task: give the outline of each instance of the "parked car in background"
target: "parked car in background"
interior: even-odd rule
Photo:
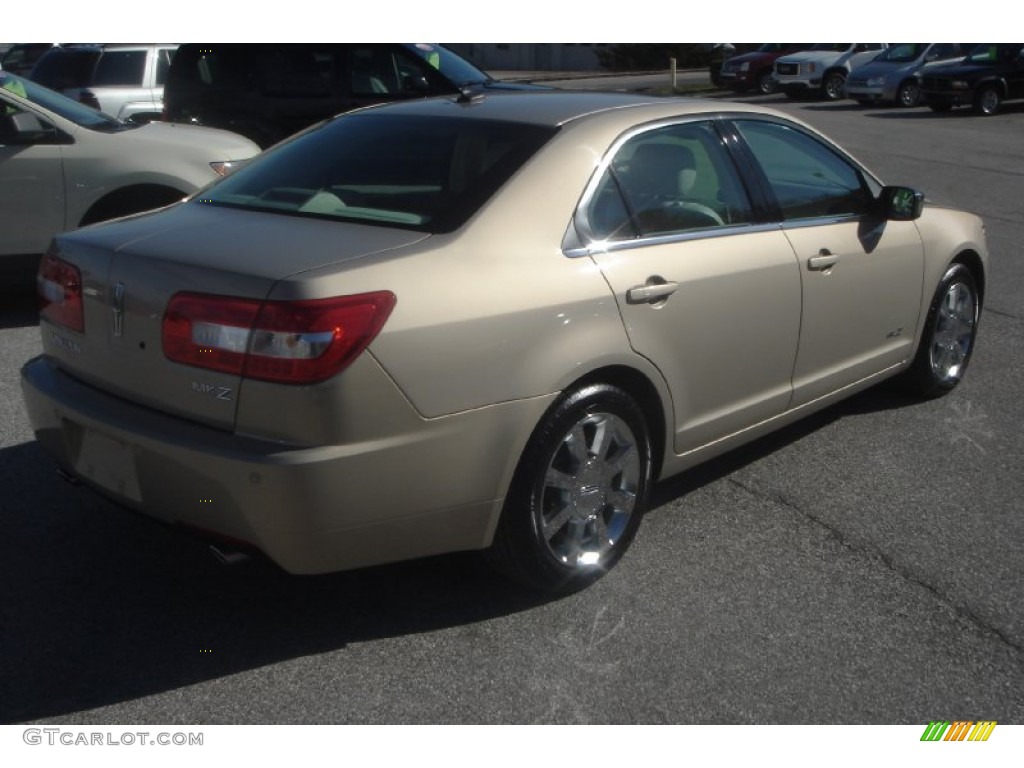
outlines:
[[[777,58],[774,73],[779,89],[789,98],[808,97],[823,97],[829,100],[838,100],[844,97],[845,82],[849,72],[854,68],[871,60],[885,48],[887,44],[876,43],[872,44],[816,44],[804,51]]]
[[[650,485],[897,374],[909,391],[928,397],[949,393],[962,379],[971,356],[986,283],[987,249],[982,221],[972,214],[924,204],[921,192],[885,184],[827,138],[783,113],[746,104],[628,94],[551,92],[410,100],[344,114],[281,144],[181,205],[57,237],[40,270],[42,355],[22,368],[22,387],[34,435],[67,474],[138,512],[212,536],[221,546],[258,548],[291,573],[327,572],[460,550],[485,549],[498,569],[537,589],[567,592],[600,577],[624,554],[639,525]]]
[[[719,76],[719,86],[739,92],[755,89],[764,94],[773,93],[776,88],[773,71],[774,63],[780,56],[807,49],[812,44],[787,44],[767,43],[761,45],[754,51],[729,58],[723,63]]]
[[[852,70],[847,78],[845,86],[846,96],[865,106],[874,104],[891,103],[904,107],[916,107],[920,100],[920,82],[915,75],[926,68],[961,60],[966,55],[968,47],[957,43],[938,44],[906,43],[902,44],[892,44],[875,59]]]
[[[237,132],[266,147],[321,120],[352,109],[378,103],[459,92],[463,87],[477,93],[540,88],[532,85],[498,82],[464,59],[438,44],[221,44],[207,43],[181,45],[170,72],[165,91],[164,120],[217,127]]]
[[[38,59],[56,44],[50,43],[42,43],[40,44],[14,44],[5,52],[0,60],[0,70],[6,71],[19,76],[28,76]]]
[[[923,101],[934,111],[941,112],[960,106],[971,106],[979,115],[990,116],[999,112],[1003,103],[1008,100],[1024,99],[1024,44],[1018,43],[1002,44],[980,44],[974,47],[966,59],[958,63],[928,69],[921,73],[920,80]]]
[[[160,118],[163,108],[163,90],[170,64],[178,44],[113,44],[91,45],[74,44],[55,47],[46,52],[37,63],[30,76],[34,81],[121,120],[131,119],[141,122]]]
[[[172,203],[216,179],[234,163],[252,158],[260,148],[242,137],[222,131],[160,124],[128,125],[23,78],[0,71],[0,282],[0,287],[17,289],[32,280],[38,260],[55,234],[76,227]]]

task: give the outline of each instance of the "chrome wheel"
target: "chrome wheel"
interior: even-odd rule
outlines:
[[[899,379],[904,389],[914,395],[929,398],[944,395],[956,387],[963,378],[973,352],[982,302],[974,272],[963,263],[954,263],[947,269],[936,289],[924,325],[923,335],[911,366]]]
[[[635,436],[627,423],[617,416],[607,413],[593,413],[580,420],[565,434],[551,459],[544,477],[540,507],[542,536],[549,551],[560,563],[571,568],[595,566],[620,540],[634,511],[640,480],[640,463]]]
[[[651,471],[651,444],[645,414],[627,392],[607,383],[584,385],[560,398],[538,424],[521,458],[491,546],[486,555],[493,566],[515,580],[541,590],[564,593],[576,590],[599,578],[615,564],[629,546],[641,522]]]
[[[920,98],[920,90],[918,84],[914,81],[906,81],[900,87],[897,96],[897,101],[900,106],[908,108],[917,106]]]
[[[777,84],[773,76],[772,72],[768,71],[761,74],[758,79],[758,89],[760,93],[766,95],[774,93],[777,88]]]
[[[955,383],[962,378],[973,343],[977,318],[977,301],[972,288],[963,282],[953,282],[948,288],[941,300],[936,314],[930,350],[930,362],[933,373],[937,380],[946,383]]]
[[[993,87],[987,87],[978,95],[975,103],[976,109],[981,115],[990,116],[996,114],[999,110],[1001,103],[1001,96],[998,90]]]
[[[840,72],[834,72],[826,76],[823,87],[826,98],[833,101],[842,99],[845,94],[845,76]]]

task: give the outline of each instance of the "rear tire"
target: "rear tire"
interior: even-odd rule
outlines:
[[[774,78],[771,70],[765,70],[757,77],[757,86],[758,92],[764,95],[774,94],[777,89],[777,84]]]
[[[607,384],[593,384],[569,393],[555,403],[533,433],[519,464],[497,529],[493,546],[485,553],[491,564],[505,575],[532,588],[555,593],[573,592],[595,581],[616,563],[633,540],[643,514],[651,470],[651,445],[645,417],[635,401],[621,389]]]

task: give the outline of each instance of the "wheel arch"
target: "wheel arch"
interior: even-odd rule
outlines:
[[[643,413],[648,427],[651,444],[652,482],[660,476],[667,443],[667,416],[665,411],[663,395],[649,377],[637,369],[622,365],[612,365],[596,369],[581,377],[565,388],[564,392],[570,392],[594,384],[609,384],[622,390],[635,401]]]
[[[138,183],[111,190],[92,203],[77,223],[77,226],[83,226],[168,205],[187,196],[186,192],[166,184],[156,183]]]
[[[974,249],[966,249],[959,252],[951,261],[950,265],[958,263],[962,264],[970,270],[975,281],[978,291],[979,302],[983,307],[986,288],[986,277],[984,265],[980,256]]]

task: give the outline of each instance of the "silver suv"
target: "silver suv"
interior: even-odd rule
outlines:
[[[141,122],[158,119],[163,109],[163,89],[170,64],[179,44],[114,44],[86,45],[77,44],[55,47],[43,55],[33,69],[29,79],[116,118]]]

